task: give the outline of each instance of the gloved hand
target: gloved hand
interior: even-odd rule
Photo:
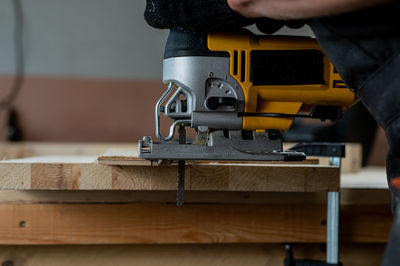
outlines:
[[[282,27],[286,25],[287,27],[295,29],[303,27],[305,23],[304,21],[300,20],[282,21],[273,19],[265,18],[264,18],[257,19],[256,24],[258,30],[266,34],[272,34],[281,29]]]
[[[296,26],[303,25],[296,22],[285,22],[267,18],[253,19],[243,17],[231,9],[225,0],[147,0],[144,16],[148,24],[153,27],[163,29],[171,29],[195,32],[203,32],[219,30],[236,30],[249,25],[256,23],[260,31],[270,34],[275,32],[286,24]]]
[[[229,8],[226,0],[147,0],[144,16],[148,24],[153,27],[163,29],[172,29],[196,32],[203,32],[215,30],[232,30],[241,28],[254,23],[254,20],[245,18],[241,16]]]

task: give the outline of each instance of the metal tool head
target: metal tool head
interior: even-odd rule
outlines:
[[[229,131],[227,136],[221,131],[214,131],[210,133],[207,144],[179,144],[172,142],[154,142],[148,137],[139,142],[138,147],[139,157],[150,160],[208,160],[231,161],[300,161],[305,160],[306,156],[303,152],[289,151],[283,151],[281,139],[270,139],[266,133],[254,133],[253,139],[243,139],[240,131]]]

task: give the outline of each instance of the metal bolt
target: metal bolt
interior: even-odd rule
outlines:
[[[142,139],[143,142],[151,142],[152,140],[151,136],[143,136]]]
[[[26,222],[24,221],[20,221],[19,224],[20,229],[21,228],[25,228],[26,226]]]
[[[211,77],[215,75],[214,74],[213,72],[209,72],[209,76]]]
[[[198,130],[201,132],[207,132],[208,130],[208,126],[198,126]]]

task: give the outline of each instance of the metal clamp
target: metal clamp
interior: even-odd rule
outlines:
[[[340,204],[340,192],[336,191],[328,191],[327,212],[327,246],[326,261],[328,264],[339,265],[339,226]],[[340,170],[341,164],[341,157],[331,156],[330,159],[330,165],[338,167]]]

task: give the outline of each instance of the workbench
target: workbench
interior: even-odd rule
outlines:
[[[187,166],[185,206],[175,207],[176,165],[155,166],[140,164],[133,166],[99,164],[97,157],[110,149],[134,149],[136,144],[51,144],[29,143],[12,144],[2,143],[0,147],[0,201],[0,245],[34,245],[29,248],[38,250],[44,245],[90,245],[97,244],[112,245],[109,250],[125,254],[121,260],[128,262],[126,253],[131,250],[130,261],[150,265],[182,264],[205,265],[261,265],[281,265],[284,253],[281,243],[303,243],[294,249],[296,256],[323,260],[325,255],[317,246],[326,242],[326,192],[340,190],[342,195],[340,217],[346,223],[341,223],[340,240],[344,249],[341,254],[343,263],[354,261],[354,253],[368,251],[367,261],[361,265],[374,265],[380,260],[379,253],[375,258],[369,250],[383,250],[391,225],[390,198],[386,188],[384,169],[363,169],[357,173],[343,173],[340,181],[340,168],[313,162],[303,164],[194,163]],[[15,258],[12,252],[0,252],[0,259]],[[88,247],[88,252],[103,252],[112,256],[102,248]],[[68,246],[76,252],[86,253],[82,247]],[[182,249],[181,260],[171,257]],[[193,259],[192,254],[203,253],[205,257]],[[120,244],[135,244],[135,246],[114,246]],[[102,265],[112,265],[105,258]],[[142,252],[149,255],[147,259],[141,256]],[[6,248],[2,250],[12,250],[12,246]],[[236,254],[243,254],[241,259]],[[49,249],[57,250],[56,246]]]

